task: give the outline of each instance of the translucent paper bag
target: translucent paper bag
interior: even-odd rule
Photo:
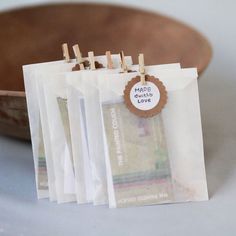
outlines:
[[[51,146],[52,148],[49,128],[48,117],[46,108],[46,104],[45,99],[43,87],[44,77],[42,74],[47,73],[57,73],[65,71],[71,71],[73,67],[74,67],[76,63],[72,61],[71,63],[50,63],[42,69],[35,70],[35,72],[36,94],[38,99],[42,129],[43,137],[44,141],[45,151],[47,163],[47,167],[50,185],[50,186],[54,188],[56,193],[54,197],[50,196],[50,200],[57,200],[57,199],[56,195],[60,195],[60,191],[57,183],[57,187],[56,185],[56,177],[53,158],[52,153]]]
[[[105,169],[100,168],[100,160],[102,156],[100,154],[99,148],[93,141],[95,137],[91,137],[87,130],[93,129],[95,126],[87,121],[87,114],[90,110],[86,106],[86,102],[84,98],[84,90],[83,84],[85,84],[92,87],[97,84],[97,74],[115,73],[121,70],[119,69],[100,69],[93,71],[82,71],[67,73],[68,92],[67,94],[70,125],[71,129],[73,157],[77,172],[77,201],[80,202],[84,201],[89,202],[93,201],[95,205],[104,203],[104,195],[107,196],[104,192],[106,192],[106,188],[104,184],[106,185],[106,179],[102,179]],[[119,68],[120,60],[118,56],[112,54],[113,64],[113,68]],[[132,63],[132,58],[128,56],[126,60],[129,67]]]
[[[101,100],[105,138],[106,140],[105,144],[109,200],[109,207],[124,207],[176,202],[208,200],[208,197],[205,172],[200,114],[197,79],[197,73],[195,69],[184,69],[181,71],[149,71],[149,67],[146,67],[146,73],[160,79],[166,88],[168,95],[168,101],[162,112],[155,116],[147,118],[142,118],[130,112],[124,103],[123,95],[125,87],[130,80],[139,74],[137,73],[118,75],[109,75],[107,78],[107,85],[100,88]]]
[[[59,97],[56,93],[61,87],[63,80],[63,73],[61,77],[53,73],[43,85],[43,92],[44,92],[48,126],[50,135],[50,141],[53,160],[53,164],[56,180],[57,198],[57,202],[60,203],[74,201],[76,200],[75,191],[75,180],[73,168],[73,161],[71,158],[71,149],[70,144],[66,138],[66,129],[63,125],[64,119],[66,119],[65,114],[61,114],[60,107],[58,106],[63,106],[64,100]],[[55,79],[58,79],[58,84],[55,84]]]
[[[58,190],[58,194],[57,198],[59,203],[71,201],[75,201],[75,196],[71,195],[76,195],[78,203],[83,203],[87,202],[78,195],[77,194],[77,190],[79,186],[77,175],[77,169],[74,165],[74,161],[71,143],[71,130],[69,125],[69,121],[67,103],[67,99],[65,79],[65,73],[58,73],[55,71],[61,72],[72,71],[72,65],[68,65],[66,68],[61,67],[56,69],[56,65],[52,74],[50,70],[46,71],[46,70],[39,74],[40,79],[39,80],[43,87],[43,91],[41,91],[45,99],[46,111],[45,122],[48,122],[48,129],[50,134],[51,144],[50,144],[52,152],[53,160],[55,165],[54,168],[56,176],[56,185]],[[99,56],[94,58],[96,62],[97,61],[105,66],[107,62],[105,56]],[[119,55],[112,55],[113,61],[118,67],[119,64]]]
[[[84,101],[83,96],[81,96],[73,86],[68,90],[70,91],[67,95],[67,99],[70,126],[72,147],[74,163],[76,180],[76,187],[77,203],[87,203],[92,202],[93,198],[93,191],[92,172],[90,166],[89,151],[87,139],[86,116],[85,118]]]
[[[77,104],[77,111],[74,106],[69,113],[74,115],[74,117],[77,112],[78,117],[80,112],[79,103],[80,105],[79,98],[83,97],[85,110],[86,124],[79,127],[82,124],[74,119],[74,121],[71,121],[71,127],[79,126],[76,128],[70,129],[74,131],[81,130],[86,126],[88,139],[88,143],[91,163],[94,186],[94,195],[93,199],[94,205],[107,204],[107,199],[106,171],[104,155],[105,155],[103,133],[102,123],[102,119],[99,100],[99,91],[98,87],[102,84],[106,84],[107,79],[106,75],[108,72],[104,73],[105,72],[100,71],[100,73],[84,73],[80,74],[80,79],[76,73],[71,73],[67,75],[67,77],[73,85],[68,91],[74,94],[69,98],[68,102],[70,103]],[[180,68],[179,64],[174,64],[168,65],[157,66],[157,68],[174,68],[178,69]],[[120,74],[120,70],[113,70],[108,73],[111,74]],[[139,66],[133,66],[131,70],[137,70]]]
[[[41,198],[50,197],[50,200],[55,200],[56,196],[56,191],[54,185],[53,186],[54,180],[53,175],[49,173],[49,169],[47,168],[50,164],[49,165],[50,160],[47,157],[45,147],[45,142],[43,136],[43,132],[41,124],[41,119],[39,109],[39,103],[37,95],[37,88],[36,83],[37,79],[36,77],[37,71],[42,71],[46,68],[56,65],[63,65],[66,63],[63,61],[53,61],[55,62],[50,62],[27,65],[23,66],[24,80],[26,96],[30,127],[32,147],[34,160],[36,185],[37,191],[37,195],[39,199]]]

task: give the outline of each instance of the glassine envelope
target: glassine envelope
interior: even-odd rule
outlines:
[[[178,71],[174,70],[158,71],[150,73],[161,80],[164,84],[168,92],[168,101],[161,114],[151,118],[142,118],[138,117],[129,111],[123,102],[123,90],[129,80],[136,76],[136,73],[123,75],[109,75],[106,80],[108,84],[104,86],[101,101],[102,105],[104,130],[106,142],[105,141],[109,202],[109,207],[122,207],[138,205],[147,205],[171,202],[200,201],[208,199],[207,185],[205,171],[203,145],[201,123],[197,77],[197,73],[196,69],[183,69]],[[146,186],[137,184],[141,181],[153,179],[158,180],[154,188],[152,182],[146,182]],[[149,73],[148,66],[147,73]]]

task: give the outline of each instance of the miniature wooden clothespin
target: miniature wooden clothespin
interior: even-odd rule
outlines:
[[[144,58],[144,54],[139,54],[138,58],[139,64],[139,69],[141,80],[140,80],[142,85],[146,84],[145,77],[145,73]]]
[[[106,51],[107,64],[107,68],[109,69],[113,69],[113,62],[111,56],[111,52],[110,51]]]
[[[95,52],[92,51],[88,52],[88,56],[90,65],[90,69],[92,70],[96,70],[95,63],[94,53]]]
[[[76,58],[76,60],[78,63],[80,67],[80,70],[84,70],[85,69],[83,63],[82,55],[80,49],[79,50],[79,45],[77,44],[73,46],[73,50]]]
[[[64,59],[67,63],[70,62],[70,57],[67,43],[63,43],[65,44],[62,44],[63,57]]]
[[[128,72],[128,68],[125,61],[124,53],[122,50],[120,53],[121,62],[121,66],[122,72],[127,73]]]

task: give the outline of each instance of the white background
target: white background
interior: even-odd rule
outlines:
[[[81,236],[98,235],[132,235],[136,236],[143,235],[157,235],[161,236],[178,235],[194,235],[198,236],[225,235],[236,235],[236,132],[236,105],[236,72],[236,29],[236,2],[232,0],[150,0],[143,1],[137,0],[114,0],[105,2],[129,5],[160,12],[181,20],[193,26],[206,35],[212,44],[214,53],[213,59],[206,72],[202,75],[199,83],[205,150],[206,169],[210,198],[209,202],[177,204],[138,208],[133,208],[117,210],[109,210],[105,207],[76,206],[75,204],[58,205],[44,201],[37,201],[35,193],[33,166],[30,144],[16,140],[0,136],[0,235],[77,235]],[[10,7],[21,6],[25,3],[41,3],[46,1],[6,1],[0,0],[0,9],[4,10]]]

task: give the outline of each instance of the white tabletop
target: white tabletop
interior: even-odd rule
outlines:
[[[176,1],[156,0],[141,1],[135,0],[116,0],[110,2],[128,4],[157,11],[171,15],[195,27],[206,35],[213,44],[214,56],[211,64],[207,70],[201,77],[199,84],[205,151],[206,170],[210,200],[205,202],[174,204],[111,210],[104,206],[95,207],[88,205],[79,206],[74,203],[58,205],[47,200],[36,200],[33,162],[31,148],[29,143],[0,136],[0,235],[18,236],[57,235],[84,235],[121,236],[158,235],[162,236],[177,235],[208,235],[236,235],[236,222],[235,218],[236,206],[236,109],[236,65],[235,27],[236,17],[235,11],[236,3],[232,0],[219,1],[215,0],[180,0]],[[15,6],[25,2],[34,2],[29,0],[21,1],[2,1],[0,3],[0,9],[5,9],[10,6]]]

